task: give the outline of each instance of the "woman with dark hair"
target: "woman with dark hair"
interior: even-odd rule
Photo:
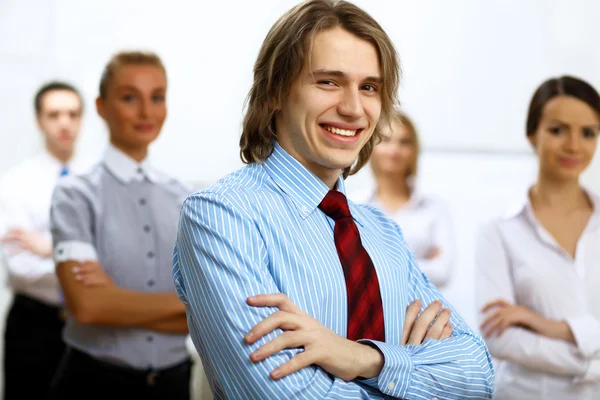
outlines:
[[[565,76],[546,81],[536,91],[530,104],[526,127],[527,138],[534,148],[539,160],[538,178],[517,208],[484,226],[477,242],[478,303],[481,308],[481,328],[493,357],[500,360],[497,371],[495,399],[600,399],[600,269],[600,198],[580,185],[580,175],[592,161],[600,128],[600,96],[588,83],[576,78]]]
[[[369,163],[375,179],[375,187],[365,189],[354,194],[353,201],[369,204],[380,209],[400,226],[407,244],[414,254],[419,266],[433,284],[443,290],[450,278],[455,250],[454,235],[449,211],[442,199],[422,192],[416,184],[418,161],[420,149],[416,126],[409,117],[396,110],[388,127],[383,129],[381,142],[374,147]]]

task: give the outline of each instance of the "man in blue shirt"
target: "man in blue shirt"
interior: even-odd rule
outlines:
[[[403,398],[408,399],[492,398],[494,374],[489,354],[481,337],[475,334],[446,302],[417,266],[397,225],[373,208],[345,201],[344,179],[364,166],[396,101],[399,67],[393,44],[377,22],[356,6],[343,1],[313,0],[300,4],[281,17],[268,34],[259,53],[241,140],[241,155],[247,166],[188,198],[183,206],[174,256],[174,277],[180,298],[186,303],[190,331],[216,398],[255,399]]]

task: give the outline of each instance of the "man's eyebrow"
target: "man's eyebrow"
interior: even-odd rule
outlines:
[[[342,78],[348,78],[348,75],[342,71],[336,70],[319,69],[311,72],[312,76],[321,75],[332,76]],[[383,83],[383,79],[381,77],[375,76],[369,76],[364,79],[364,81],[366,81],[381,84]]]

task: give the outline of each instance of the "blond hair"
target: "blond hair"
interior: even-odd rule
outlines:
[[[127,65],[141,65],[154,66],[161,69],[166,74],[166,70],[162,61],[159,56],[152,52],[138,51],[122,51],[113,55],[105,67],[102,74],[99,86],[99,94],[101,98],[105,98],[108,86],[108,85],[118,69]]]
[[[293,82],[298,78],[310,52],[315,35],[324,30],[340,27],[352,34],[374,45],[377,51],[382,72],[383,83],[381,89],[382,108],[381,117],[372,137],[361,150],[355,163],[343,171],[344,177],[356,173],[367,163],[375,143],[379,140],[381,122],[389,120],[394,107],[398,104],[397,93],[400,76],[398,56],[391,40],[381,27],[369,14],[349,2],[336,0],[309,0],[296,6],[283,15],[272,27],[263,43],[254,67],[254,81],[247,99],[247,109],[243,122],[243,129],[240,141],[240,156],[243,162],[249,164],[266,160],[272,152],[277,135],[275,129],[275,119],[277,115],[277,105],[282,104],[288,94]]]

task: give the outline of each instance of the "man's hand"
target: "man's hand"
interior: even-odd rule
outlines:
[[[575,339],[569,326],[566,322],[549,319],[521,305],[514,305],[502,299],[499,299],[488,303],[482,308],[482,312],[487,312],[493,309],[496,309],[487,316],[480,326],[486,338],[494,333],[499,337],[509,326],[522,326],[548,338],[561,339],[575,344]]]
[[[73,267],[71,272],[75,275],[75,279],[80,282],[86,286],[105,286],[114,284],[112,280],[108,274],[104,271],[102,267],[98,262],[94,261],[87,261],[83,263]]]
[[[377,377],[383,367],[384,359],[382,354],[375,348],[352,341],[340,336],[300,309],[285,294],[270,294],[251,297],[247,299],[248,305],[256,307],[276,307],[280,310],[275,312],[251,329],[244,339],[249,344],[255,343],[262,337],[278,328],[285,332],[250,355],[250,359],[254,362],[259,362],[285,349],[298,348],[304,348],[304,351],[299,353],[290,360],[271,372],[270,376],[274,379],[279,379],[308,366],[315,364],[334,376],[347,381],[352,380],[358,377],[367,378]]]
[[[432,339],[437,340],[449,338],[452,333],[452,328],[449,320],[451,313],[449,309],[442,309],[442,303],[438,300],[433,302],[419,315],[421,308],[421,302],[417,299],[412,302],[407,308],[401,343],[403,345],[419,345],[426,339]]]
[[[52,243],[50,235],[46,233],[33,230],[29,231],[21,228],[10,228],[0,240],[2,243],[7,244],[13,247],[12,251],[9,250],[8,254],[16,254],[27,251],[44,258],[48,258],[52,256]]]

